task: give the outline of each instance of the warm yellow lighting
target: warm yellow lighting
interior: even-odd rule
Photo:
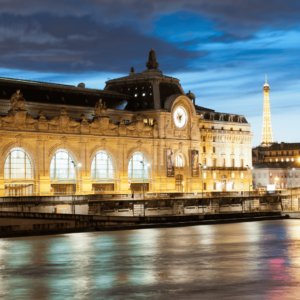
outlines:
[[[277,177],[276,176],[275,181],[278,181],[279,179],[279,177]]]
[[[298,162],[300,162],[300,156],[298,159]]]
[[[272,127],[271,116],[270,105],[270,101],[269,96],[270,88],[267,82],[267,76],[266,79],[265,83],[263,87],[264,98],[263,107],[263,122],[261,140],[261,145],[264,146],[268,146],[274,143],[274,140]]]

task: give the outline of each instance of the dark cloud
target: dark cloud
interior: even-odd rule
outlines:
[[[173,44],[158,38],[141,34],[132,24],[124,24],[109,26],[94,21],[88,16],[77,17],[69,16],[60,17],[47,14],[36,15],[32,18],[28,16],[12,16],[3,14],[0,23],[0,66],[7,68],[28,69],[36,71],[73,72],[94,71],[129,72],[132,63],[137,70],[144,70],[149,51],[153,46],[158,54],[158,59],[162,68],[169,71],[185,69],[187,62],[203,56],[206,52],[193,52],[179,49]]]
[[[176,13],[180,11],[188,11],[209,16],[216,19],[217,23],[221,23],[225,26],[232,27],[235,21],[239,22],[239,26],[235,30],[239,30],[243,29],[254,30],[263,25],[273,25],[285,27],[299,22],[300,2],[297,0],[276,0],[272,1],[268,0],[245,0],[241,1],[231,0],[163,0],[165,1],[157,0],[148,1],[140,0],[87,0],[83,1],[65,0],[54,0],[50,1],[30,0],[25,1],[21,0],[0,0],[1,13],[8,13],[12,15],[30,15],[45,12],[61,16],[71,15],[78,16],[90,15],[96,20],[106,23],[119,23],[131,21],[145,24],[160,15]]]
[[[167,72],[182,71],[188,68],[201,70],[205,67],[200,58],[206,57],[209,53],[196,46],[207,43],[233,43],[237,41],[251,39],[259,29],[268,27],[281,28],[291,27],[300,22],[299,18],[300,4],[298,0],[275,1],[265,0],[245,0],[241,1],[231,0],[159,0],[146,1],[138,0],[87,0],[83,1],[65,0],[42,1],[38,0],[0,0],[0,67],[38,71],[64,72],[68,73],[94,71],[127,72],[132,65],[139,71],[144,69],[150,47],[155,48],[161,69]],[[157,38],[153,33],[155,23],[166,15],[181,14],[186,11],[200,18],[208,19],[212,23],[215,34],[202,38],[192,38],[182,41],[169,41],[167,36]],[[198,30],[189,26],[189,19],[180,21],[185,31]],[[232,67],[236,65],[228,59],[225,66]],[[212,62],[210,57],[205,64]]]

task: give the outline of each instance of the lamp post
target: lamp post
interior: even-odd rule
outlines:
[[[80,163],[77,164],[79,165],[75,165],[75,163],[72,159],[71,163],[73,163],[74,167],[74,188],[73,203],[73,213],[75,216],[75,202],[76,186],[76,166],[81,167],[82,164]]]
[[[291,170],[291,212],[292,210],[292,188],[293,176],[293,172],[292,171],[296,170],[294,169],[296,168],[292,168]]]
[[[142,163],[143,169],[143,194],[144,208],[144,218],[145,216],[145,200],[144,185],[144,174],[145,164],[144,160],[139,162]],[[146,166],[149,167],[149,165],[147,162]]]
[[[202,207],[203,213],[204,215],[204,211],[203,196],[203,168],[206,168],[206,166],[202,166],[203,165],[199,163],[200,168],[201,167],[201,171],[202,185]]]
[[[250,167],[251,166],[247,165],[246,166],[248,170],[248,174],[249,186],[249,202],[250,212],[251,214],[251,209],[250,194]]]

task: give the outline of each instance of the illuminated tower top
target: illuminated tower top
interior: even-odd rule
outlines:
[[[269,146],[274,143],[274,140],[272,126],[271,118],[270,101],[269,97],[270,87],[268,83],[267,82],[267,74],[266,76],[265,83],[263,87],[264,98],[263,109],[263,122],[262,127],[261,142],[261,146]]]

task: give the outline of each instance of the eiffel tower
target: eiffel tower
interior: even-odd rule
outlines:
[[[274,142],[273,132],[272,127],[271,118],[270,101],[269,97],[270,87],[268,83],[267,82],[267,76],[266,74],[265,83],[263,87],[264,98],[263,111],[263,122],[262,127],[261,142],[261,146],[269,146],[273,144]]]

